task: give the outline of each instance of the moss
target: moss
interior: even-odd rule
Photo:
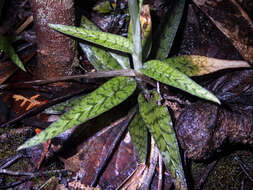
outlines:
[[[240,166],[238,161],[234,159],[236,157],[234,156],[239,156],[245,163],[250,165],[253,166],[253,153],[246,151],[238,151],[236,152],[231,154],[220,159],[215,167],[211,172],[208,177],[204,185],[203,189],[206,190],[221,190],[225,189],[234,190],[241,189],[242,181],[245,180],[245,189],[250,189],[251,186],[252,188],[253,183],[249,181],[246,175],[242,170]],[[196,185],[207,170],[207,164],[203,163],[199,163],[193,162],[191,172]]]

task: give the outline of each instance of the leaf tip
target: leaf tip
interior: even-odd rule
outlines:
[[[215,95],[211,94],[211,97],[207,98],[207,99],[220,105],[221,105],[221,102],[220,101]]]
[[[57,30],[63,26],[65,25],[59,24],[53,24],[49,23],[48,26],[53,29],[56,30]]]
[[[219,104],[220,106],[221,104],[221,103],[219,99],[217,97],[215,101],[215,102]]]
[[[23,149],[31,147],[41,143],[37,137],[37,135],[28,140],[16,149],[18,150],[18,151]]]

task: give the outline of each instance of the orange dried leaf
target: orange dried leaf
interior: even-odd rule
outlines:
[[[22,108],[27,102],[28,104],[28,105],[26,109],[27,110],[29,110],[36,106],[40,106],[46,103],[48,101],[44,100],[46,101],[40,101],[36,100],[40,95],[38,94],[31,97],[32,98],[27,98],[21,95],[13,95],[13,97],[15,100],[16,101],[20,101],[21,99],[22,103],[20,105]]]

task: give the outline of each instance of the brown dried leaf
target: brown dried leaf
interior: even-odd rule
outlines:
[[[27,103],[28,103],[28,107],[27,105],[26,110],[29,110],[36,106],[40,106],[46,103],[48,101],[41,101],[35,100],[40,96],[39,94],[35,95],[30,98],[27,98],[21,95],[15,95],[17,94],[13,95],[13,97],[15,100],[16,101],[20,101],[21,99],[22,103],[19,105],[22,107]]]
[[[142,163],[141,163],[129,177],[116,189],[127,190],[134,190],[138,189],[139,185],[140,187],[140,182],[143,175],[145,171],[146,170],[148,169],[146,165]]]

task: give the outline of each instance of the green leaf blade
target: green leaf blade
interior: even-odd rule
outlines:
[[[158,106],[157,103],[160,99],[158,92],[152,91],[152,97],[148,102],[142,94],[139,95],[138,100],[140,112],[142,117],[154,139],[160,151],[163,158],[165,164],[167,168],[171,173],[176,185],[177,185],[176,189],[187,189],[183,168],[178,145],[175,133],[173,128],[171,119],[168,111],[165,105],[161,106]]]
[[[114,58],[107,52],[101,48],[97,47],[96,47],[82,43],[78,43],[85,54],[87,58],[90,62],[95,68],[98,71],[119,70],[122,69],[122,68]]]
[[[172,67],[163,63],[164,62],[156,60],[152,60],[145,63],[143,68],[141,70],[142,73],[156,80],[168,85],[178,88],[195,96],[208,100],[215,102],[219,104],[220,104],[220,101],[216,98],[217,97],[204,88],[199,85],[183,73]]]
[[[60,32],[64,34],[72,36],[98,45],[115,50],[124,52],[128,53],[132,53],[133,51],[133,45],[130,40],[124,37],[117,35],[109,33],[91,30],[80,27],[69,26],[57,24],[48,24],[51,28]]]
[[[24,71],[26,71],[24,66],[22,62],[19,58],[14,49],[9,42],[6,37],[5,37],[1,35],[0,36],[0,49],[2,49],[10,58],[18,67]]]
[[[80,42],[79,44],[81,48],[86,55],[88,59],[91,63],[98,71],[109,70],[127,69],[130,68],[130,62],[128,56],[121,55],[114,53],[105,51],[103,48],[98,47],[90,45]],[[98,27],[87,18],[83,16],[81,19],[81,27],[83,27],[86,29],[94,30],[96,31],[100,31],[99,27]]]
[[[157,45],[154,47],[158,47],[155,57],[157,59],[166,59],[171,50],[172,45],[176,35],[179,25],[181,21],[184,10],[185,2],[185,0],[178,0],[174,2],[174,6],[172,9],[172,11],[168,18],[166,18],[165,23],[162,23],[160,27],[160,31],[159,29],[157,30],[159,34],[156,34],[157,38],[158,37],[157,41]]]
[[[130,17],[132,25],[132,29],[133,47],[133,51],[132,55],[134,67],[134,69],[138,71],[142,66],[142,49],[141,34],[140,15],[140,13],[141,7],[138,6],[142,6],[142,0],[138,2],[138,0],[129,0],[128,3]]]
[[[145,163],[147,154],[148,135],[146,125],[141,116],[139,112],[137,112],[130,124],[129,127],[129,131],[131,136],[132,142],[135,148],[139,158],[142,163]]]
[[[62,115],[57,121],[52,124],[45,130],[38,135],[27,141],[23,145],[18,148],[21,149],[36,145],[41,143],[56,136],[61,133],[69,129],[79,125],[109,110],[122,102],[131,95],[134,91],[136,87],[136,82],[132,78],[126,77],[117,77],[108,81],[97,89],[83,98],[80,103],[75,105],[67,112]]]

